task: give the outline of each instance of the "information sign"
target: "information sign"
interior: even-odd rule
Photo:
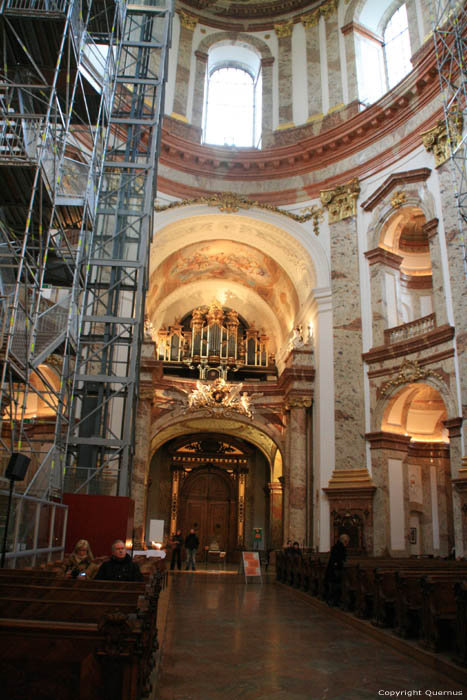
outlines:
[[[261,570],[259,554],[256,550],[255,552],[242,552],[242,556],[243,566],[245,577],[245,582],[248,583],[248,578],[253,577],[257,579],[261,582]]]

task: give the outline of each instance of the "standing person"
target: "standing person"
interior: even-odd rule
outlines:
[[[180,529],[178,529],[171,539],[172,551],[171,564],[170,568],[172,571],[175,567],[176,562],[179,570],[181,570],[181,550],[183,542],[183,538]]]
[[[350,541],[349,536],[345,533],[340,535],[338,540],[333,546],[331,550],[329,559],[325,574],[325,596],[326,602],[330,605],[335,606],[339,605],[341,597],[342,575],[347,553],[347,547]]]
[[[195,571],[195,566],[196,552],[198,548],[199,544],[199,540],[196,534],[194,529],[192,528],[189,534],[185,540],[185,547],[187,551],[186,570],[189,570],[191,563],[192,570]]]
[[[138,566],[126,551],[125,544],[122,540],[116,540],[112,545],[112,555],[110,559],[102,563],[95,577],[95,580],[120,581],[144,581],[144,578]]]

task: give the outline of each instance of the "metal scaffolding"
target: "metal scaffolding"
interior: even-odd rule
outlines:
[[[129,495],[139,359],[143,330],[144,306],[163,99],[172,14],[172,0],[140,0],[132,4],[116,0],[2,0],[0,7],[0,43],[2,54],[0,73],[0,348],[2,429],[0,435],[0,458],[3,468],[14,451],[31,456],[31,463],[23,494],[48,499],[66,489]]]
[[[443,103],[446,131],[449,136],[454,191],[458,214],[459,244],[464,264],[464,273],[467,277],[466,237],[467,225],[467,178],[466,169],[467,147],[467,10],[463,0],[432,0],[433,17],[433,34]],[[458,139],[458,132],[462,134]]]

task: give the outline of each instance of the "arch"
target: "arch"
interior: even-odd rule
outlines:
[[[385,430],[382,427],[399,399],[402,403],[405,399],[406,403],[416,397],[421,387],[428,387],[435,391],[445,408],[446,416],[443,420],[449,419],[457,416],[457,403],[448,386],[440,376],[433,372],[432,376],[426,376],[418,381],[409,380],[406,384],[393,387],[389,390],[385,396],[378,399],[373,416],[373,431]],[[406,430],[398,429],[385,432],[392,432],[402,434],[406,434]],[[447,438],[435,440],[438,442],[447,442]],[[405,406],[406,412],[409,406]],[[397,406],[399,411],[401,406]]]
[[[226,32],[217,32],[205,37],[201,38],[196,50],[205,53],[209,53],[209,50],[216,45],[221,46],[228,46],[243,47],[254,51],[263,59],[268,58],[272,58],[272,53],[266,42],[257,37],[242,32],[236,33],[234,37],[226,36]]]
[[[274,477],[273,481],[277,481],[282,474],[276,473],[283,463],[283,446],[276,436],[272,435],[270,430],[265,426],[257,425],[240,418],[216,418],[197,412],[188,417],[184,416],[171,417],[154,425],[150,441],[149,457],[148,464],[150,464],[155,453],[166,443],[172,439],[193,433],[223,434],[242,439],[252,444],[260,450],[266,458],[270,466],[271,473]],[[275,460],[277,452],[281,453],[282,459]]]

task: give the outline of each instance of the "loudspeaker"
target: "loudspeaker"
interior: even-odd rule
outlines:
[[[5,472],[5,477],[11,480],[16,481],[22,481],[25,477],[28,466],[30,462],[30,458],[22,454],[18,453],[13,453],[10,458],[7,468]]]

